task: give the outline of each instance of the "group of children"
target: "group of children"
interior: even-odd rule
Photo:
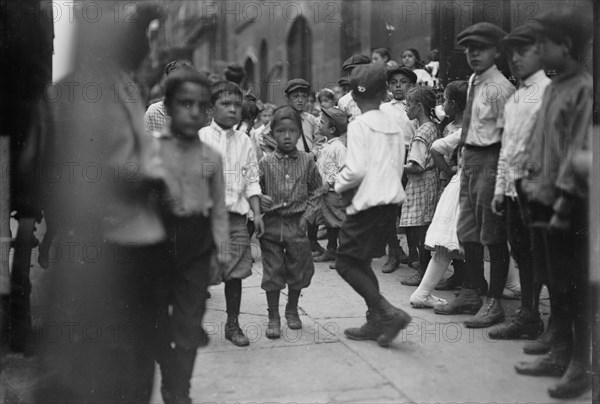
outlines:
[[[239,347],[250,343],[238,324],[243,279],[251,274],[250,238],[255,230],[260,242],[263,266],[262,288],[266,291],[268,315],[267,338],[281,337],[280,292],[287,287],[285,318],[290,329],[303,328],[297,308],[301,290],[310,286],[315,262],[336,261],[331,267],[366,300],[366,324],[343,331],[349,339],[376,341],[386,347],[411,320],[411,316],[382,297],[370,259],[384,255],[387,243],[390,257],[382,272],[391,273],[404,261],[418,272],[401,283],[417,287],[409,300],[413,307],[433,307],[437,314],[472,314],[464,323],[468,327],[491,327],[491,339],[537,339],[525,346],[525,353],[547,353],[540,360],[516,364],[517,373],[562,376],[561,381],[549,390],[553,397],[576,397],[589,386],[590,330],[586,321],[587,175],[575,161],[589,148],[591,121],[591,78],[579,63],[590,35],[587,25],[568,26],[569,15],[545,14],[507,34],[493,23],[478,23],[459,33],[458,39],[474,72],[469,81],[450,82],[445,90],[443,108],[449,119],[440,136],[434,91],[418,84],[418,76],[411,67],[386,67],[358,54],[344,63],[350,90],[334,107],[334,92],[319,92],[322,108],[319,120],[304,111],[311,85],[302,79],[289,80],[285,89],[287,104],[268,112],[271,121],[255,124],[257,100],[244,97],[238,85],[227,81],[212,83],[192,69],[180,69],[167,77],[164,105],[170,120],[155,136],[152,168],[166,185],[165,197],[171,254],[177,269],[170,274],[174,312],[160,324],[181,337],[173,349],[164,333],[158,361],[163,375],[163,398],[187,397],[195,350],[204,336],[201,325],[207,286],[212,282],[224,281],[227,310],[226,338]],[[511,254],[517,263],[521,285],[521,309],[514,320],[506,324],[501,302]],[[552,312],[546,332],[537,307],[542,284],[549,288]],[[504,52],[519,83],[517,91],[494,64]],[[451,303],[432,294],[434,288],[448,289],[463,287]],[[401,250],[396,233],[397,221],[407,234],[409,255]],[[318,224],[326,224],[328,249],[321,249],[317,241]],[[451,262],[455,271],[453,282],[438,285]],[[484,248],[490,253],[490,283],[484,279]],[[558,76],[552,83],[542,68],[557,70]],[[243,111],[251,111],[242,131]],[[209,265],[214,251],[217,264]],[[192,232],[192,227],[213,230]]]

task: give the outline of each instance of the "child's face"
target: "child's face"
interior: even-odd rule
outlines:
[[[373,52],[372,55],[372,63],[377,64],[377,63],[381,64],[385,64],[386,62],[386,61],[379,53],[375,52]]]
[[[449,99],[447,91],[444,91],[444,101],[443,105],[444,113],[448,116],[454,116],[455,114],[454,107],[455,103]]]
[[[230,128],[239,123],[241,119],[242,101],[242,97],[238,94],[230,92],[221,93],[213,106],[213,117],[216,123],[225,128]]]
[[[324,109],[331,108],[334,106],[334,100],[329,98],[322,98],[320,105],[321,105],[321,108],[326,108]]]
[[[417,102],[412,98],[408,97],[406,103],[405,110],[408,117],[408,118],[412,120],[417,118],[421,107],[421,104]]]
[[[404,100],[407,92],[413,85],[408,77],[402,74],[394,74],[390,79],[388,84],[389,90],[393,94],[394,99],[399,100]]]
[[[476,42],[469,42],[465,52],[467,56],[467,61],[469,65],[475,73],[479,74],[485,71],[495,64],[495,60],[500,56],[500,53],[495,46],[492,46]]]
[[[326,115],[322,114],[321,115],[321,116],[319,124],[319,133],[320,135],[325,137],[329,140],[334,136],[330,127],[331,121]]]
[[[403,52],[402,57],[402,61],[405,67],[412,69],[416,68],[416,57],[412,52],[407,50]]]
[[[302,90],[294,91],[287,95],[288,100],[288,104],[298,112],[302,113],[308,101],[308,96],[309,96],[308,92]]]
[[[272,113],[273,115],[273,110],[271,109],[264,109],[260,114],[260,120],[262,124],[266,125],[271,121]]]
[[[543,36],[540,42],[540,51],[542,62],[545,68],[553,70],[560,69],[567,59],[568,58],[564,56],[570,52],[565,43],[556,43],[546,36]]]
[[[542,64],[541,57],[538,46],[535,44],[524,44],[511,48],[510,53],[509,60],[513,74],[519,79],[525,79],[541,69]]]
[[[288,153],[296,149],[296,145],[298,141],[300,134],[300,129],[297,125],[295,121],[286,118],[279,121],[273,129],[273,135],[279,149],[284,153]]]
[[[197,138],[199,129],[206,125],[208,121],[208,112],[210,101],[209,91],[203,86],[196,83],[188,82],[184,82],[175,95],[172,104],[167,107],[169,116],[171,117],[171,128],[174,133],[187,139]]]

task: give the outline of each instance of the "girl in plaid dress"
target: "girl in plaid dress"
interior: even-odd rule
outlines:
[[[434,214],[437,200],[437,174],[430,150],[431,145],[438,137],[437,127],[433,120],[436,101],[434,92],[428,88],[419,86],[411,89],[407,94],[406,112],[409,119],[418,119],[419,126],[414,135],[408,151],[407,163],[404,167],[408,177],[406,189],[406,199],[403,206],[400,221],[400,227],[406,228],[407,241],[410,249],[416,247],[419,255],[417,263],[411,264],[418,271],[415,275],[400,283],[411,286],[418,286],[428,265],[431,256],[429,251],[424,248],[425,236]]]

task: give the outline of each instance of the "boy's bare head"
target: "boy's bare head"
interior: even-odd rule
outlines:
[[[238,124],[241,120],[242,104],[242,91],[238,85],[229,81],[220,81],[213,85],[210,98],[211,102],[213,117],[216,123],[222,127],[228,129]]]
[[[500,40],[507,34],[501,28],[491,23],[485,22],[480,22],[469,27],[458,34],[457,39],[458,44],[466,47],[467,61],[475,73],[480,74],[487,70],[495,64],[495,60],[501,55],[500,51],[498,47]]]
[[[167,113],[171,119],[171,127],[172,131],[175,135],[187,138],[192,138],[197,137],[198,130],[206,124],[208,119],[208,115],[210,92],[208,78],[194,70],[181,69],[170,74],[165,85],[165,95],[164,102]]]

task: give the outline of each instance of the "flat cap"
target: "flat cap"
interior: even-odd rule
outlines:
[[[283,91],[287,94],[299,89],[306,90],[307,92],[310,90],[311,86],[308,82],[303,79],[299,78],[298,78],[288,81]]]
[[[367,98],[376,94],[381,91],[386,89],[387,86],[386,81],[386,74],[384,66],[380,64],[369,64],[365,65],[359,65],[353,70],[350,76],[350,80],[352,91],[362,98]]]
[[[343,134],[347,132],[348,118],[347,114],[338,108],[334,107],[329,108],[325,108],[321,109],[322,113],[330,119],[338,134]]]
[[[468,43],[474,42],[489,45],[497,45],[501,39],[507,35],[506,32],[496,25],[488,22],[479,22],[467,28],[457,35],[457,44],[463,46],[468,46]]]
[[[371,63],[371,59],[367,56],[363,55],[353,55],[344,61],[342,65],[342,69],[345,70],[354,67],[358,65],[368,64]]]
[[[565,8],[560,10],[543,12],[534,18],[532,22],[536,28],[543,32],[559,32],[566,36],[570,37],[574,42],[578,43],[587,42],[592,37],[593,25],[592,18],[578,9],[574,8]]]
[[[502,47],[506,48],[507,47],[523,44],[531,44],[535,43],[540,32],[539,28],[536,28],[535,24],[530,23],[526,23],[515,28],[507,35],[503,38],[500,43]]]
[[[401,67],[396,67],[391,69],[387,69],[386,76],[387,81],[389,82],[389,81],[394,74],[401,74],[407,77],[413,84],[417,82],[417,76],[415,72],[410,69],[409,68],[400,66]]]

